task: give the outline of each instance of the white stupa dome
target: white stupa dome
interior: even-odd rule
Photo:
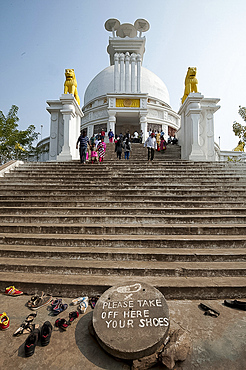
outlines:
[[[84,99],[84,106],[88,103],[98,97],[106,95],[108,93],[113,93],[114,89],[114,65],[108,67],[103,70],[97,75],[93,79],[88,86],[85,92]],[[141,93],[148,93],[150,97],[160,100],[166,104],[170,105],[169,93],[165,84],[159,77],[149,70],[143,67],[141,69]]]

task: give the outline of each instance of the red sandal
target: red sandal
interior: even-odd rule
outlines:
[[[69,325],[65,319],[62,319],[60,318],[55,321],[55,326],[65,331],[65,329],[66,331]]]

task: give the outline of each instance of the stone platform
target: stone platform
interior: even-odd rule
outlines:
[[[88,324],[92,317],[93,311],[90,307],[87,312],[79,317],[66,332],[62,332],[57,328],[53,328],[50,344],[46,347],[37,346],[34,355],[29,358],[24,358],[24,342],[27,336],[13,337],[14,332],[31,311],[25,305],[30,297],[26,295],[18,297],[10,297],[0,294],[0,312],[6,311],[10,318],[10,327],[6,332],[0,331],[1,354],[0,359],[0,368],[10,370],[19,369],[28,370],[35,369],[40,370],[45,368],[54,370],[69,369],[94,370],[98,369],[113,370],[130,370],[129,364],[120,360],[116,360],[101,349],[96,340],[88,333]],[[198,301],[184,300],[167,300],[170,316],[170,330],[182,328],[188,332],[192,340],[192,348],[186,360],[175,367],[175,369],[190,370],[223,370],[227,369],[240,370],[245,369],[246,357],[246,312],[225,307],[222,300]],[[51,316],[46,306],[37,310],[37,316],[34,322],[41,325],[48,319],[54,325],[55,317]],[[205,316],[198,306],[200,302],[208,304],[220,312],[220,317]],[[68,309],[57,317],[68,318],[68,313],[74,310],[75,306],[69,305]],[[62,302],[70,304],[71,298],[65,297]],[[158,366],[153,369],[165,370],[165,366]]]

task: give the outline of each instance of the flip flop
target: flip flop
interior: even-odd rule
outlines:
[[[65,331],[65,329],[66,331],[69,325],[65,319],[62,319],[60,318],[55,321],[55,326]]]

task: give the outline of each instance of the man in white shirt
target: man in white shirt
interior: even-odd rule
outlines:
[[[157,148],[157,142],[155,136],[154,132],[153,134],[152,132],[151,136],[148,137],[144,144],[144,148],[146,145],[148,149],[148,161],[153,161],[154,157],[154,152]]]
[[[138,133],[139,132],[135,131],[133,136],[135,144],[136,143],[138,142]]]

